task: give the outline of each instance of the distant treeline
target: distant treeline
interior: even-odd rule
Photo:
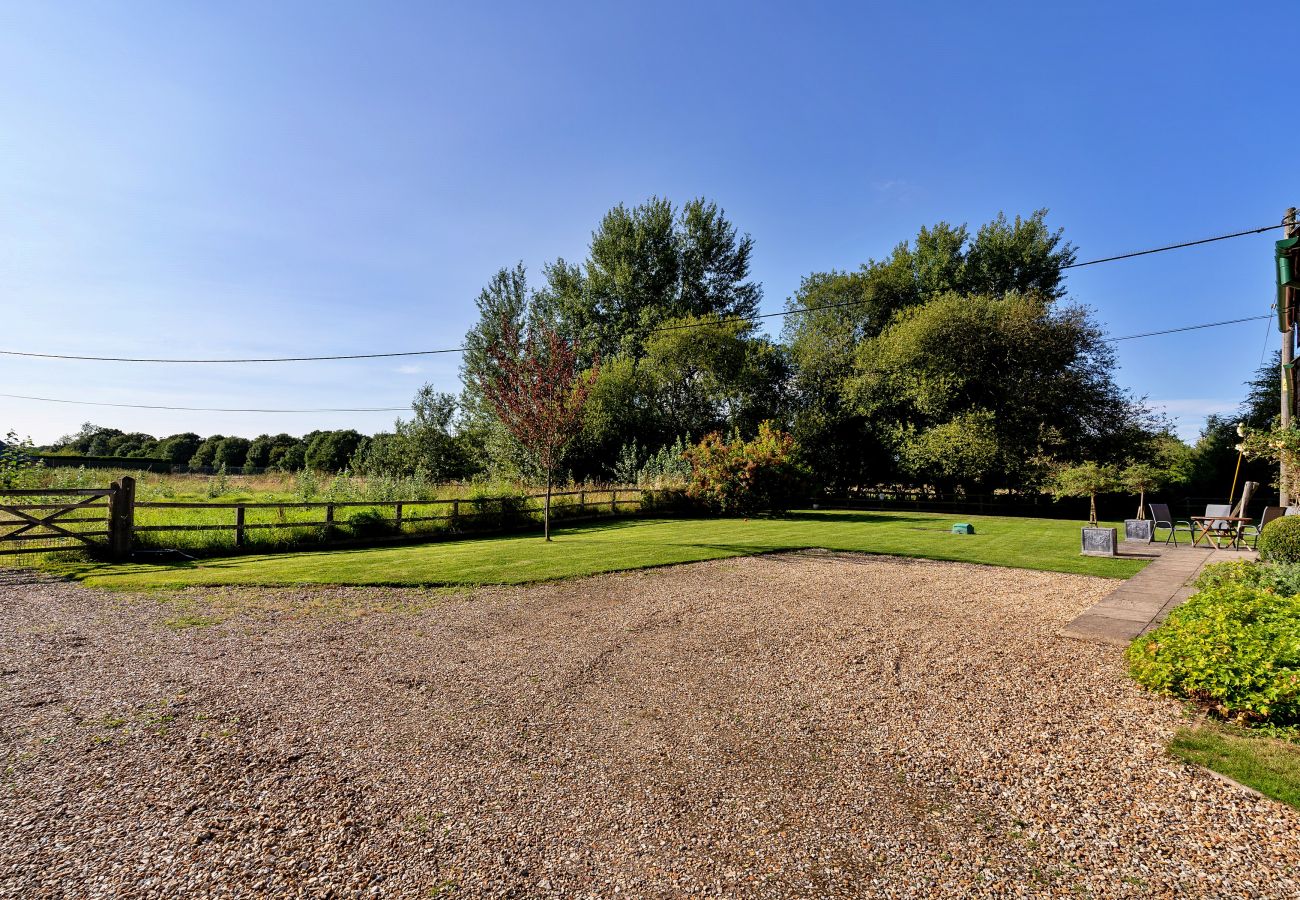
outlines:
[[[285,434],[261,435],[253,439],[218,434],[204,437],[192,432],[180,433],[161,438],[138,432],[127,432],[87,423],[76,434],[61,439],[42,451],[51,454],[89,459],[98,462],[109,459],[165,460],[172,465],[199,468],[253,469],[287,471],[299,471],[305,468],[326,472],[340,472],[353,465],[355,456],[370,440],[355,430],[314,431],[300,437]]]

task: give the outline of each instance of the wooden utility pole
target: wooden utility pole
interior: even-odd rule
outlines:
[[[1293,289],[1287,288],[1278,299],[1287,304],[1287,309],[1279,311],[1280,321],[1285,321],[1288,327],[1282,336],[1281,361],[1281,398],[1280,421],[1282,428],[1290,428],[1294,407],[1294,381],[1293,374],[1294,352],[1294,326],[1290,320],[1293,297]],[[1283,455],[1280,462],[1279,479],[1279,503],[1283,506],[1291,506],[1291,501],[1288,489],[1288,473],[1286,459]],[[1296,208],[1287,209],[1283,219],[1285,237],[1292,237],[1297,233]]]

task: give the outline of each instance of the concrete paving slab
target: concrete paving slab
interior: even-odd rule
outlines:
[[[1195,579],[1207,564],[1228,560],[1255,559],[1258,555],[1252,551],[1240,551],[1149,545],[1148,552],[1157,557],[1142,570],[1068,624],[1061,632],[1062,636],[1125,647],[1134,638],[1157,627],[1167,614],[1191,596]]]

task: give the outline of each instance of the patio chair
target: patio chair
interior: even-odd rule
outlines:
[[[1242,530],[1243,538],[1250,538],[1252,549],[1256,549],[1259,536],[1265,526],[1275,519],[1285,516],[1288,508],[1279,506],[1267,506],[1264,511],[1258,523],[1244,526]]]
[[[1207,504],[1204,516],[1205,518],[1222,516],[1226,518],[1215,518],[1201,525],[1202,532],[1214,532],[1216,537],[1228,537],[1232,535],[1234,523],[1230,522],[1227,517],[1233,516],[1233,508],[1231,504]]]
[[[1167,504],[1154,504],[1148,504],[1153,520],[1153,529],[1167,528],[1170,532],[1165,541],[1166,546],[1172,540],[1175,547],[1178,547],[1177,534],[1179,528],[1184,528],[1194,540],[1195,534],[1192,524],[1187,520],[1175,520],[1172,515]]]

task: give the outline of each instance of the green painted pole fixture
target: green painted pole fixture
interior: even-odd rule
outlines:
[[[1279,331],[1286,332],[1291,324],[1287,292],[1287,288],[1300,288],[1300,267],[1297,263],[1297,255],[1300,255],[1300,235],[1276,241],[1275,246],[1275,254],[1277,278],[1277,307]]]

